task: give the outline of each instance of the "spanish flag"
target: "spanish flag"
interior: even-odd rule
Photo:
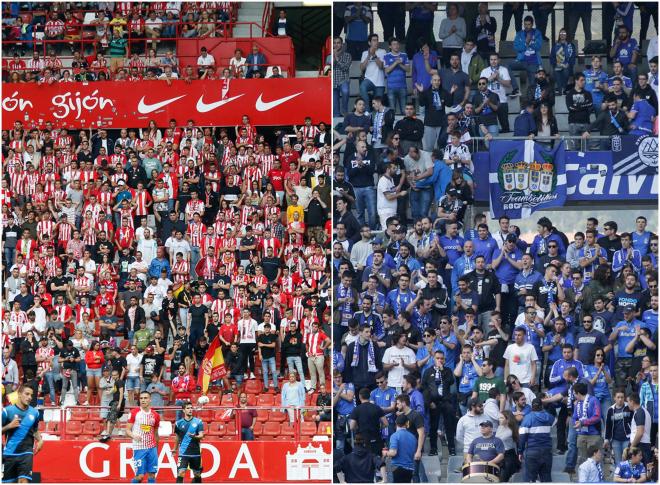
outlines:
[[[221,345],[217,335],[211,343],[202,362],[198,375],[198,381],[197,385],[201,388],[203,394],[206,394],[209,386],[209,383],[225,376],[227,373],[224,362]]]

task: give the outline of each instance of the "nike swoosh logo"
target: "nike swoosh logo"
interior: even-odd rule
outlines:
[[[207,103],[203,102],[203,95],[199,97],[196,107],[197,111],[201,113],[206,113],[243,96],[245,94],[241,94],[236,96],[211,103]]]
[[[140,100],[138,106],[138,111],[143,114],[147,114],[157,110],[173,102],[186,96],[187,95],[184,95],[168,99],[158,103],[153,104],[149,104],[145,103],[145,95]]]
[[[261,93],[259,97],[256,102],[256,110],[262,112],[267,111],[272,109],[281,104],[304,93],[300,92],[295,94],[269,102],[263,102]]]

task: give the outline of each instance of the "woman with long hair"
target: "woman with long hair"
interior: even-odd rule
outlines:
[[[545,102],[542,102],[534,113],[534,119],[536,123],[538,137],[549,138],[559,138],[559,132],[556,118],[553,113],[551,105]],[[538,142],[544,145],[552,148],[554,145],[554,140],[545,140]]]
[[[523,387],[516,375],[509,375],[505,382],[507,390],[506,409],[511,410],[515,406],[515,401],[513,398],[514,393],[519,392],[523,393],[526,397],[527,403],[531,403],[536,396],[532,390],[526,387]]]
[[[87,369],[87,385],[88,389],[87,398],[87,402],[90,405],[97,405],[100,401],[99,386],[102,375],[102,370],[105,359],[103,351],[101,350],[99,341],[93,341],[90,345],[89,349],[85,354],[85,362]]]
[[[500,482],[508,482],[511,476],[520,470],[521,465],[518,458],[517,449],[519,441],[519,424],[512,412],[508,410],[504,410],[500,415],[499,420],[499,426],[496,431],[495,436],[503,441],[505,448],[504,460],[501,464]]]
[[[554,74],[556,80],[555,93],[557,96],[565,94],[569,78],[573,76],[573,71],[577,56],[577,51],[574,44],[568,41],[568,36],[565,27],[559,30],[557,41],[552,47],[549,58]]]
[[[613,381],[609,371],[607,363],[605,361],[605,351],[601,348],[596,348],[594,355],[594,363],[584,366],[584,377],[588,379],[593,387],[593,394],[600,402],[602,413],[602,419],[605,419],[606,410],[610,408],[612,404],[612,399],[609,387]]]

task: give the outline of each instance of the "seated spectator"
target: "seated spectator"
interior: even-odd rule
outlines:
[[[610,56],[613,60],[621,63],[625,73],[627,73],[631,78],[635,78],[637,74],[637,60],[639,53],[639,47],[637,41],[630,37],[630,29],[625,25],[620,25],[618,28],[618,36],[610,50]]]
[[[613,83],[618,77],[621,82],[623,90],[627,95],[629,95],[633,86],[632,78],[624,75],[624,69],[621,61],[613,61],[613,75],[608,80],[608,85],[610,88],[610,92],[612,92]]]
[[[254,44],[252,47],[252,52],[247,57],[245,62],[246,70],[245,78],[252,78],[256,75],[263,78],[267,68],[267,61],[265,55],[261,53],[258,45]]]
[[[591,131],[598,130],[601,136],[611,137],[613,135],[621,135],[627,133],[629,123],[628,118],[624,112],[619,109],[616,99],[613,97],[606,98],[607,110],[600,113],[594,122],[590,124],[587,130],[582,134],[582,138],[586,139],[590,137]],[[609,150],[611,147],[611,139],[602,139],[598,144],[601,150]]]
[[[584,88],[591,94],[593,103],[593,111],[598,115],[602,111],[601,106],[604,100],[605,94],[607,91],[607,81],[608,77],[601,67],[601,60],[599,56],[595,55],[592,58],[591,68],[584,71],[585,81]]]
[[[155,10],[151,10],[149,13],[147,18],[144,23],[145,27],[146,45],[147,46],[151,45],[151,48],[156,49],[158,45],[158,39],[160,38],[163,27],[163,21],[158,17]]]
[[[200,55],[197,59],[198,76],[202,76],[206,72],[208,67],[213,66],[215,67],[215,60],[213,55],[209,54],[206,47],[202,47],[200,51]]]
[[[554,140],[546,140],[549,138],[554,138],[559,139],[559,132],[556,118],[553,113],[552,106],[547,102],[541,101],[535,114],[536,136],[546,138],[546,139],[539,142],[549,147],[554,147]]]

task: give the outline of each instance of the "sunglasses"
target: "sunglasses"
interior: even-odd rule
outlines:
[[[550,245],[547,247],[552,248],[556,248],[559,246],[555,245]]]
[[[583,323],[592,323],[592,320],[585,320],[587,319],[583,320]]]
[[[430,334],[424,334],[424,337],[432,337],[432,335]]]
[[[382,384],[386,382],[385,380],[379,380],[375,382],[378,384]]]
[[[482,82],[478,83],[479,86],[483,86],[487,85],[487,83],[483,83]]]

